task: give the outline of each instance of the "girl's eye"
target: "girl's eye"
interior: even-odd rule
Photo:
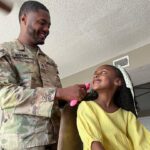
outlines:
[[[102,71],[101,74],[106,74],[107,72],[106,71]]]
[[[99,77],[101,75],[106,75],[107,73],[107,71],[98,71],[100,72],[96,72],[93,76],[93,78]]]

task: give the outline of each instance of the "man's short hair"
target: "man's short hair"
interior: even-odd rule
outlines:
[[[21,16],[25,13],[32,12],[36,12],[40,9],[47,11],[49,14],[49,10],[45,7],[47,6],[45,6],[41,3],[37,1],[27,1],[23,3],[20,9],[19,14],[19,21],[20,23]]]

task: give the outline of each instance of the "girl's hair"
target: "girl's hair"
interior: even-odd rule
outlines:
[[[127,87],[126,88],[126,84],[122,73],[118,68],[114,66],[108,65],[110,67],[116,72],[117,77],[118,77],[122,80],[122,84],[117,90],[114,95],[113,100],[114,98],[114,102],[117,106],[122,108],[128,111],[131,111],[137,118],[137,114],[136,111],[138,111],[137,101],[136,101],[135,97],[132,96],[131,90]]]

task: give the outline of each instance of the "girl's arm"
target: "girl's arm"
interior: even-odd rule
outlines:
[[[105,150],[103,146],[100,142],[96,141],[94,141],[93,143],[92,141],[91,150]]]

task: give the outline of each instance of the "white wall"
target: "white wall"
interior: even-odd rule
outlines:
[[[150,116],[146,117],[142,117],[138,119],[142,122],[140,123],[143,123],[146,128],[149,129],[150,132]]]
[[[150,63],[149,59],[150,53],[150,44],[149,44],[147,45],[146,45],[137,49],[135,49],[129,52],[124,54],[125,55],[120,55],[117,57],[111,59],[104,62],[91,67],[81,71],[75,74],[74,74],[62,79],[61,80],[63,87],[64,87],[77,83],[82,83],[89,82],[92,80],[93,74],[97,67],[98,67],[103,64],[112,64],[112,61],[121,57],[128,55],[130,60],[130,66],[126,68],[129,73],[131,78],[134,85],[134,86],[137,85],[143,84],[149,82],[150,82],[150,78],[149,80],[150,74]],[[84,59],[83,60],[84,62]]]

